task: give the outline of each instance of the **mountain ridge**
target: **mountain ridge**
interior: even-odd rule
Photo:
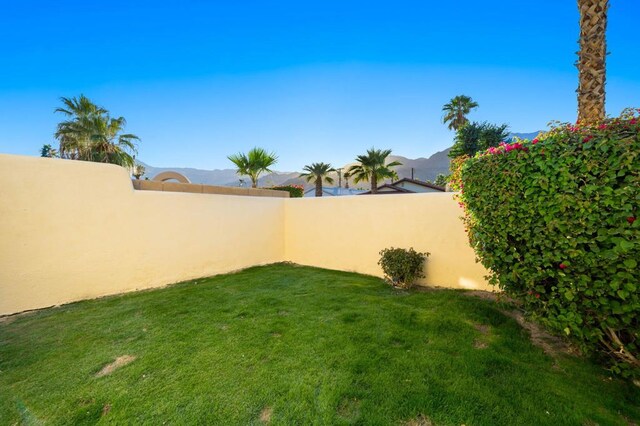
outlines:
[[[412,159],[398,155],[389,155],[389,161],[398,161],[403,164],[394,168],[400,178],[412,178],[424,181],[434,181],[439,174],[449,174],[449,159],[448,154],[451,148],[436,152],[428,157],[423,157]],[[239,176],[234,169],[215,169],[211,170],[183,167],[156,167],[140,162],[146,168],[145,177],[151,178],[164,171],[174,171],[184,175],[193,183],[223,186],[240,186],[242,181],[242,186],[250,186],[252,181],[246,176]],[[259,178],[258,186],[264,187],[295,184],[302,185],[306,188],[313,188],[313,182],[308,182],[304,179],[299,177],[300,172],[287,172],[275,171]],[[509,138],[517,137],[523,139],[530,139],[536,137],[541,131],[528,133],[510,133]],[[338,174],[333,172],[330,176],[335,180],[334,185],[338,185]],[[355,163],[348,163],[341,167],[343,171]],[[362,184],[355,185],[350,181],[351,186],[361,187]],[[365,183],[364,187],[369,187]]]
[[[145,168],[145,177],[152,178],[163,171],[174,171],[184,175],[193,183],[224,186],[240,186],[242,178],[244,186],[251,186],[250,178],[237,175],[235,169],[219,169],[209,170],[193,168],[167,167],[155,167],[140,161]],[[450,147],[427,158],[412,159],[397,155],[389,155],[389,161],[399,161],[403,165],[394,167],[400,178],[414,178],[418,180],[434,180],[439,173],[447,174],[449,169],[449,159],[447,155]],[[313,186],[313,182],[308,182],[303,178],[299,177],[300,172],[286,172],[274,171],[259,178],[258,185],[263,187],[294,184],[302,185],[306,188]],[[334,172],[329,175],[338,183],[338,174]],[[356,163],[348,163],[340,168],[344,170]]]

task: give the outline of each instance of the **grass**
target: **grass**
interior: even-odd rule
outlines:
[[[277,264],[175,285],[171,287],[67,305],[5,320],[0,326],[0,424],[94,424],[339,424],[538,425],[623,425],[640,420],[640,390],[628,383],[608,378],[605,372],[585,359],[567,356],[552,359],[531,343],[527,334],[515,321],[502,314],[494,302],[467,296],[462,292],[450,290],[408,293],[395,291],[376,278],[356,274]],[[135,360],[100,378],[95,375],[107,364],[124,355],[136,356]]]

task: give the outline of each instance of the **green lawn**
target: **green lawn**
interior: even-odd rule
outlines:
[[[531,344],[526,332],[512,319],[502,314],[495,303],[451,290],[406,293],[393,290],[377,278],[355,274],[278,264],[171,286],[167,288],[72,304],[10,319],[0,323],[0,424],[165,424],[370,424],[501,425],[614,425],[640,421],[640,388],[607,377],[607,373],[586,360],[567,356],[553,359]],[[95,377],[104,365],[123,355],[136,356],[134,361],[105,376]]]

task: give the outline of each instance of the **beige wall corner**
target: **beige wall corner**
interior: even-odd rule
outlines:
[[[485,280],[486,270],[475,261],[475,255],[468,243],[460,217],[462,213],[451,193],[430,193],[375,196],[326,197],[315,199],[291,199],[286,202],[286,218],[285,258],[296,263],[381,276],[382,272],[378,264],[380,250],[390,247],[413,248],[419,251],[431,253],[426,266],[426,278],[419,283],[423,285],[470,289],[492,289]]]
[[[288,192],[242,188],[211,187],[202,185],[130,180],[127,170],[114,165],[55,159],[0,155],[0,315],[152,287],[285,260],[307,265],[379,275],[379,250],[393,246],[431,252],[423,284],[456,288],[489,289],[483,278],[485,271],[475,260],[459,217],[461,213],[451,193],[354,196],[288,199]],[[191,192],[170,192],[163,190],[165,185],[188,185]]]

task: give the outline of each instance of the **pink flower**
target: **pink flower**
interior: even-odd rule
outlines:
[[[605,124],[601,124],[598,128],[598,129],[603,130],[607,129],[607,125]]]
[[[563,264],[565,263],[560,263],[559,266],[559,268],[564,270],[565,269],[567,268],[567,265]]]
[[[509,152],[515,150],[521,150],[528,151],[528,148],[524,147],[521,143],[517,142],[515,143],[501,145],[505,147],[504,148],[505,152]]]
[[[637,122],[636,118],[632,118],[630,121],[630,124],[634,125],[634,124],[638,123]]]
[[[635,222],[636,218],[637,217],[627,217],[627,221],[629,224],[633,224]]]
[[[536,144],[540,141],[538,140],[540,139],[536,138],[532,140],[532,144]]]
[[[538,299],[540,298],[540,294],[536,293],[535,297]]]
[[[591,135],[587,135],[589,136],[586,136],[583,140],[584,143],[589,142],[592,138],[593,140],[593,136]]]

